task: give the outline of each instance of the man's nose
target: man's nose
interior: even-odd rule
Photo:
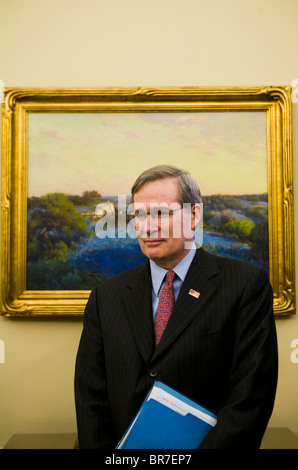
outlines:
[[[155,233],[155,237],[158,233],[159,228],[158,226],[158,222],[155,217],[150,216],[149,212],[146,218],[142,224],[141,224],[137,227],[138,231],[138,235],[141,237],[146,237],[150,236],[152,237]]]
[[[155,232],[158,231],[158,221],[156,217],[151,217],[153,216],[149,213],[147,216],[146,222],[146,229],[147,233]]]

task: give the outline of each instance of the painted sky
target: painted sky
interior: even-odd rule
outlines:
[[[250,194],[267,192],[266,119],[266,111],[250,112],[145,113],[29,113],[28,130],[28,196],[38,196],[52,192],[63,192],[67,194],[81,194],[87,190],[96,190],[104,195],[130,194],[130,189],[137,176],[143,171],[151,166],[163,163],[169,163],[185,168],[197,179],[203,195],[218,194]]]

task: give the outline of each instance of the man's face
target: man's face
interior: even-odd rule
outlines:
[[[183,209],[181,205],[178,201],[178,191],[176,178],[167,178],[146,183],[134,196],[135,210],[146,211],[148,215],[145,220],[137,221],[136,227],[138,234],[138,239],[142,252],[149,258],[165,269],[173,269],[184,257],[189,251],[196,222],[195,208],[189,209]],[[154,207],[162,207],[174,209],[164,220],[159,217],[155,218],[150,216],[150,212]]]

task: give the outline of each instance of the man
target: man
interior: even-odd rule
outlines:
[[[275,327],[272,309],[272,291],[265,271],[248,263],[211,255],[200,248],[195,250],[192,245],[193,231],[199,219],[201,196],[197,184],[187,172],[173,166],[163,165],[146,171],[138,178],[131,190],[136,212],[136,224],[141,250],[150,259],[147,263],[121,274],[101,285],[91,293],[84,315],[84,326],[76,362],[75,389],[79,444],[81,448],[114,448],[133,419],[155,380],[161,381],[213,411],[218,417],[217,425],[204,439],[201,448],[255,449],[259,446],[273,407],[277,377],[277,352]],[[168,296],[172,295],[173,310],[163,332],[160,328],[159,302],[163,296],[165,282]],[[165,278],[165,273],[174,271]]]

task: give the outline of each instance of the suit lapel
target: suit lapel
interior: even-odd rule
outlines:
[[[214,258],[207,253],[202,249],[198,249],[181,289],[180,293],[169,321],[164,333],[157,348],[155,350],[154,341],[154,333],[152,313],[152,288],[149,261],[141,266],[131,277],[127,282],[126,288],[122,300],[135,342],[146,364],[155,359],[176,340],[179,335],[185,330],[192,321],[202,310],[216,290],[216,285],[211,279],[220,272]],[[200,293],[198,298],[189,295],[190,288]]]
[[[216,290],[216,285],[212,282],[211,278],[219,273],[218,267],[213,258],[201,249],[198,249],[194,259],[190,267],[182,287],[173,311],[167,326],[158,346],[152,358],[154,359],[174,342],[177,338],[188,326],[192,321],[201,311],[207,302]],[[200,294],[198,298],[188,295],[191,288]]]
[[[125,292],[122,299],[124,307],[131,329],[134,339],[141,354],[146,364],[148,364],[152,356],[154,349],[154,333],[153,328],[152,305],[151,280],[149,261],[139,268],[129,280],[128,280]]]

